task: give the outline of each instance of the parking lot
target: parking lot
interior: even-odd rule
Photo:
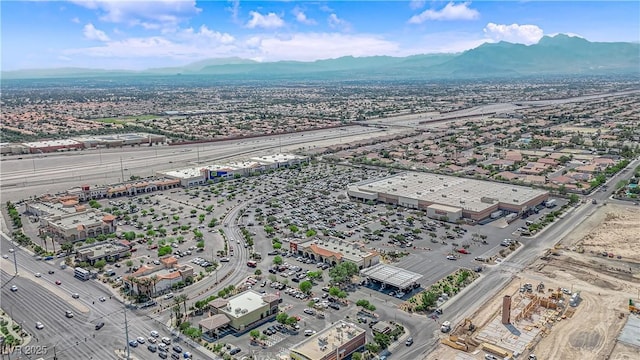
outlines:
[[[483,225],[457,225],[427,218],[425,212],[384,204],[371,204],[351,201],[346,195],[346,185],[366,179],[387,176],[387,171],[324,164],[320,163],[291,169],[281,169],[274,172],[186,189],[176,189],[130,197],[101,200],[97,202],[104,210],[118,216],[118,236],[135,244],[131,258],[107,266],[112,275],[104,277],[103,281],[117,284],[123,276],[143,265],[158,265],[160,261],[159,249],[169,247],[169,253],[183,263],[193,266],[195,278],[201,278],[216,267],[229,261],[232,266],[247,266],[234,263],[233,248],[245,247],[255,255],[255,269],[261,274],[246,284],[257,291],[278,294],[282,297],[281,310],[300,319],[298,332],[276,328],[274,321],[258,328],[268,347],[286,347],[298,342],[307,334],[322,329],[329,323],[348,316],[357,316],[352,294],[346,302],[328,293],[330,266],[289,253],[289,244],[319,235],[360,242],[380,253],[384,262],[423,275],[418,288],[405,292],[371,282],[347,288],[347,294],[354,293],[396,305],[460,267],[480,270],[489,263],[474,260],[496,257],[505,238],[523,242],[530,241],[515,229],[528,227],[526,222],[537,216],[541,217],[553,210],[541,207],[526,219],[519,219],[510,224],[502,219]],[[235,220],[245,234],[245,240],[233,244],[225,243],[223,233],[229,225],[225,217],[235,206],[244,206]],[[239,337],[227,336],[224,340],[247,352],[250,335],[245,334]],[[299,290],[300,283],[312,280],[308,275],[319,271],[323,274],[313,282],[309,295]],[[170,305],[173,300],[159,296],[157,302]],[[253,245],[245,241],[251,237]]]

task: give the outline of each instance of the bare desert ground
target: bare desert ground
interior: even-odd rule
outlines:
[[[585,360],[608,359],[624,360],[640,358],[640,348],[617,342],[616,339],[629,316],[628,303],[630,298],[640,303],[640,208],[632,206],[618,206],[608,205],[602,207],[582,224],[579,229],[560,241],[556,254],[541,259],[515,277],[510,284],[474,314],[472,321],[480,328],[475,332],[476,336],[487,323],[500,314],[500,304],[504,295],[519,296],[518,288],[526,281],[535,284],[542,282],[549,288],[565,288],[573,292],[579,291],[582,300],[571,316],[556,319],[551,327],[530,344],[530,353],[535,353],[538,359],[578,359]],[[478,348],[467,353],[452,349],[444,345],[439,345],[437,350],[429,354],[426,359],[453,359],[460,360],[483,359],[485,353]],[[614,253],[615,257],[601,256],[605,252]]]

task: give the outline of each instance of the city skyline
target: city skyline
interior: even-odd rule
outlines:
[[[73,67],[139,70],[157,67],[179,66],[206,59],[235,57],[267,62],[285,60],[310,61],[348,56],[404,56],[433,53],[455,53],[467,50],[488,42],[506,41],[528,45],[537,43],[542,37],[561,33],[583,37],[590,41],[615,42],[638,42],[640,5],[635,2],[594,2],[482,1],[467,2],[387,1],[316,2],[306,1],[193,1],[189,0],[143,1],[96,1],[24,1],[2,2],[2,70]]]

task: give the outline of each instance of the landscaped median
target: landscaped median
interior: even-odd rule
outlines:
[[[30,341],[31,337],[26,331],[24,331],[20,325],[15,323],[4,311],[0,311],[0,328],[1,332],[0,336],[3,337],[0,354],[10,354],[16,346],[24,346]]]
[[[415,295],[399,306],[401,310],[409,312],[425,313],[435,308],[445,301],[454,296],[478,278],[479,274],[468,269],[458,269],[457,271],[443,278],[425,290]]]

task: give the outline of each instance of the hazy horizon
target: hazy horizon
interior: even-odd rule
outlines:
[[[559,33],[579,36],[593,42],[639,42],[638,4],[634,2],[502,2],[480,1],[475,2],[377,1],[366,2],[248,1],[214,1],[168,0],[162,2],[97,0],[93,1],[44,1],[2,2],[2,71],[37,69],[73,68],[132,70],[182,66],[202,60],[234,57],[262,62],[291,61],[309,62],[351,56],[355,57],[382,56],[402,57],[424,54],[457,53],[474,48],[482,44],[503,41],[528,45],[535,44],[544,36],[552,36]]]

